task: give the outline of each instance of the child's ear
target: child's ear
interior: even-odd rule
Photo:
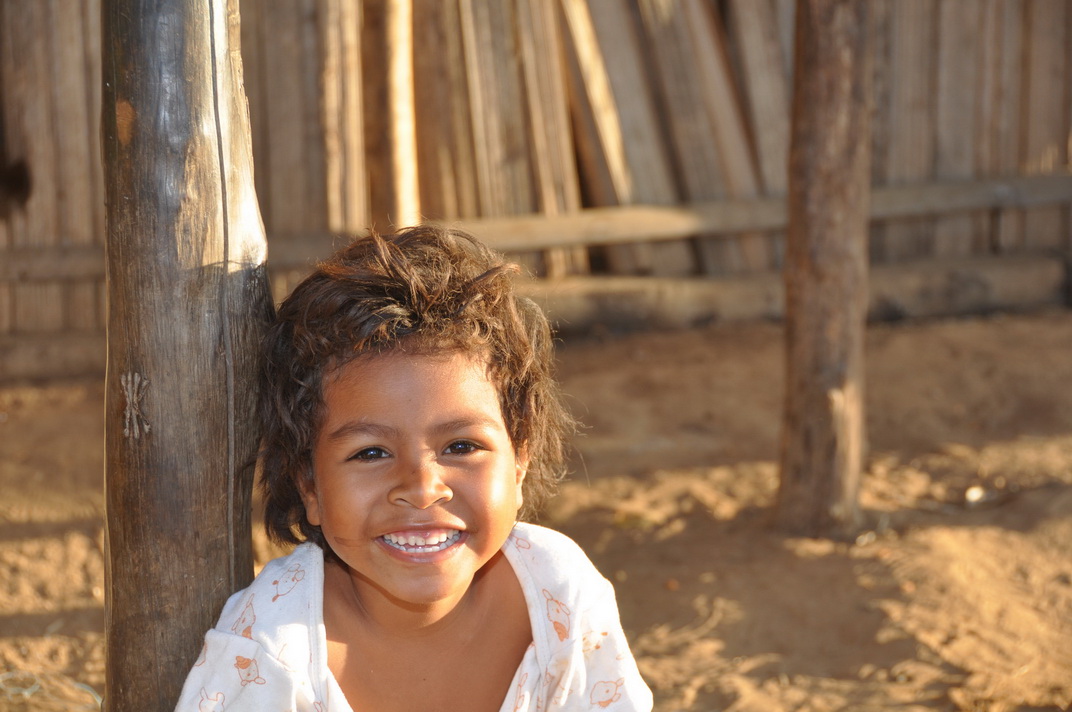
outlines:
[[[523,483],[526,476],[529,463],[528,448],[524,446],[516,451],[515,459],[516,491],[516,499],[518,511],[520,510],[524,502],[523,493]]]
[[[523,445],[515,452],[516,483],[520,486],[523,482],[528,470],[530,460],[527,445]]]
[[[316,526],[321,526],[320,515],[319,500],[316,487],[315,477],[311,471],[299,478],[299,488],[306,514],[306,518],[311,525]]]

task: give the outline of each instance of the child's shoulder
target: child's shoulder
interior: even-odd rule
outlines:
[[[540,525],[524,522],[519,522],[514,525],[508,543],[523,551],[534,551],[546,555],[578,559],[589,561],[587,556],[581,547],[569,536],[559,531]]]
[[[505,547],[508,558],[514,563],[515,569],[523,568],[541,588],[556,586],[568,589],[589,588],[593,585],[606,586],[607,580],[598,570],[581,547],[568,536],[558,531],[542,526],[526,523],[517,523]]]
[[[289,554],[269,561],[248,587],[237,592],[230,597],[222,610],[216,629],[250,637],[251,632],[248,628],[258,619],[304,618],[308,614],[311,597],[319,595],[322,590],[323,572],[323,551],[314,544],[306,543],[298,546]]]

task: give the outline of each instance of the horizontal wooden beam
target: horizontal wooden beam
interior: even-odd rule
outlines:
[[[105,332],[77,332],[0,335],[0,383],[14,381],[47,379],[60,377],[99,376],[105,374],[106,350]]]
[[[782,197],[750,200],[730,200],[674,206],[629,206],[590,209],[554,216],[535,215],[450,221],[445,223],[471,233],[493,247],[504,252],[522,252],[585,245],[604,245],[682,239],[697,236],[725,236],[743,232],[784,230],[788,221]],[[940,182],[876,188],[872,194],[870,220],[877,221],[930,216],[978,210],[1012,209],[1072,203],[1072,173],[972,181]],[[0,282],[92,280],[104,277],[104,257],[102,247],[77,247],[19,248],[0,252]],[[269,268],[275,270],[303,268],[317,262],[349,238],[332,234],[270,234],[269,238]]]
[[[744,232],[782,230],[788,225],[784,198],[766,198],[751,200],[730,200],[674,206],[628,206],[589,209],[555,216],[536,215],[449,221],[444,223],[470,233],[496,249],[505,252],[519,252],[585,245],[605,245],[682,239],[698,236],[726,236]],[[979,181],[942,182],[877,188],[872,192],[870,220],[878,221],[979,210],[1006,209],[1072,203],[1072,173]],[[273,267],[295,267],[310,264],[328,254],[343,238],[329,235],[275,236],[270,241],[269,263]]]
[[[518,283],[521,291],[542,306],[561,334],[590,333],[593,327],[614,331],[656,328],[683,328],[709,323],[784,318],[784,282],[776,272],[750,275],[715,279],[670,279],[646,277],[571,277],[553,282],[528,280]],[[1026,310],[1067,304],[1066,264],[1056,257],[1007,256],[929,260],[877,266],[870,271],[869,319],[877,321],[979,314],[1008,310]]]
[[[23,247],[0,251],[0,282],[63,281],[79,280],[98,281],[104,278],[105,270],[105,252],[103,247],[95,245],[81,245],[77,246],[53,246],[34,248]]]
[[[658,328],[682,328],[708,323],[783,318],[784,290],[781,277],[773,273],[715,279],[694,279],[635,277],[572,277],[554,281],[520,280],[518,289],[541,305],[563,336],[591,332],[593,328],[613,331]],[[874,267],[870,274],[870,318],[876,320],[953,316],[1043,308],[1068,304],[1065,264],[1057,257],[1007,256],[920,261]],[[105,345],[103,333],[0,335],[0,381],[100,374],[104,371]]]

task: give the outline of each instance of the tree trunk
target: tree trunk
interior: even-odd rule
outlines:
[[[787,300],[786,323],[787,379],[781,457],[781,474],[776,519],[782,529],[811,537],[850,531],[859,524],[858,486],[864,450],[863,343],[867,303],[867,243],[870,151],[869,120],[868,3],[864,0],[803,0],[797,5],[796,46],[788,196],[789,224],[785,274]]]
[[[103,53],[102,137],[105,174],[109,314],[106,392],[106,559],[107,711],[172,710],[185,677],[228,594],[247,584],[252,575],[250,520],[251,461],[257,446],[255,410],[257,345],[271,309],[264,266],[265,238],[254,193],[247,107],[242,87],[236,0],[105,0],[102,7]]]

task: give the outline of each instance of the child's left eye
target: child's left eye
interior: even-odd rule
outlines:
[[[469,454],[479,449],[478,446],[471,442],[467,441],[456,441],[447,446],[445,453],[448,454]]]
[[[360,450],[352,455],[347,459],[361,461],[374,461],[388,456],[384,449],[376,447],[371,447]]]

